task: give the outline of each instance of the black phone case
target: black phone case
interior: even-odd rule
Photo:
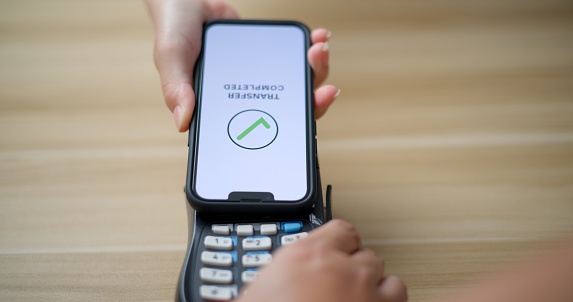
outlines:
[[[309,173],[308,193],[306,197],[299,201],[293,202],[287,202],[260,200],[249,198],[238,200],[204,200],[195,194],[193,186],[193,179],[195,172],[194,160],[196,151],[195,146],[197,127],[197,112],[200,110],[195,110],[190,127],[188,143],[189,148],[188,161],[187,177],[185,189],[186,196],[192,207],[199,212],[215,214],[237,214],[241,215],[250,214],[260,215],[277,213],[280,214],[294,214],[307,211],[312,207],[318,197],[316,192],[318,187],[317,174],[317,170],[313,168],[317,166],[316,155],[317,151],[316,146],[316,124],[314,120],[314,111],[313,107],[314,101],[312,71],[309,64],[306,64],[307,88],[307,111],[309,112],[307,138],[307,144],[311,146],[308,157]],[[213,20],[205,24],[205,28],[211,25],[220,24],[270,25],[290,25],[299,27],[305,32],[306,40],[306,48],[310,48],[310,32],[307,26],[301,23],[294,21],[252,20],[233,20],[221,19],[219,20]],[[201,96],[202,70],[202,52],[195,67],[195,80],[194,84],[196,96]]]

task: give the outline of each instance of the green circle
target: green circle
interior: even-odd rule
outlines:
[[[273,143],[276,138],[278,135],[279,129],[278,124],[273,116],[266,112],[261,110],[255,109],[248,109],[240,112],[234,115],[230,120],[227,127],[227,132],[230,139],[234,144],[244,149],[251,150],[258,150],[266,147]],[[267,144],[263,146],[259,147],[253,148],[246,147],[239,144],[234,140],[230,132],[230,126],[233,120],[234,119],[241,114],[250,111],[254,111],[263,113],[270,117],[273,121],[276,127],[276,131],[275,135],[271,141]]]

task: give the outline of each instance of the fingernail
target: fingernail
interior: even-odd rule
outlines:
[[[332,37],[332,32],[328,31],[327,34],[327,39],[330,39],[331,35]]]
[[[329,46],[328,42],[325,42],[322,48],[322,53],[323,51],[322,58],[322,65],[325,67],[329,67]]]
[[[173,113],[174,120],[177,128],[179,131],[181,124],[181,109],[180,105],[177,105],[174,110]]]
[[[339,96],[341,92],[341,89],[338,89],[334,97],[335,97],[335,98]]]

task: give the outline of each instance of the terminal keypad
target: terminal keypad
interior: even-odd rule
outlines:
[[[313,227],[309,222],[297,221],[278,222],[228,223],[220,223],[212,224],[205,228],[200,239],[200,250],[198,262],[198,279],[194,287],[204,301],[230,301],[237,296],[242,286],[253,281],[258,277],[260,268],[272,261],[272,253],[281,246],[291,244],[307,236]]]

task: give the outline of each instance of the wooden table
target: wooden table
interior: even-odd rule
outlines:
[[[385,256],[388,273],[401,275],[408,284],[412,302],[445,294],[534,254],[573,231],[573,3],[569,1],[421,1],[372,1],[231,0],[244,18],[300,19],[313,27],[323,26],[332,30],[330,82],[343,90],[337,102],[319,123],[319,151],[323,181],[334,185],[335,216],[355,223],[367,245]],[[178,134],[163,103],[158,78],[152,62],[153,31],[142,1],[12,1],[0,3],[0,301],[121,301],[172,300],[187,241],[184,187],[187,147],[185,134]]]

